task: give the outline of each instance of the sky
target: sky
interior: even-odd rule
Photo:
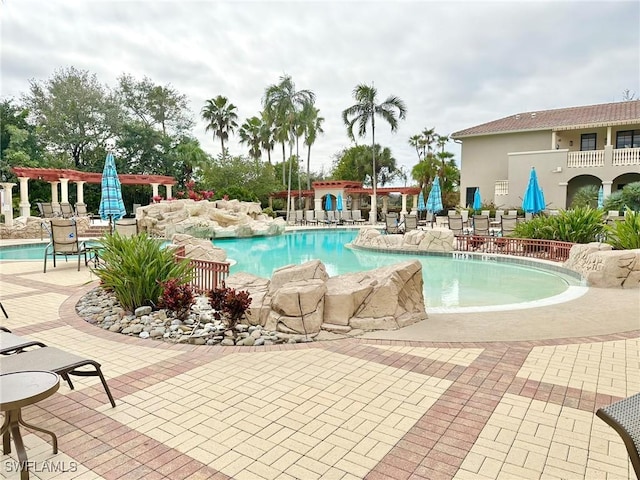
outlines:
[[[313,90],[325,130],[311,149],[311,170],[328,172],[336,154],[351,145],[340,112],[355,103],[352,93],[357,84],[375,85],[380,103],[392,94],[401,98],[407,106],[407,115],[394,134],[383,120],[376,123],[376,142],[391,149],[398,166],[409,172],[419,158],[407,139],[428,127],[443,135],[518,113],[621,101],[625,90],[640,96],[640,1],[393,1],[325,1],[109,0],[1,0],[0,97],[18,99],[29,90],[29,80],[47,81],[57,69],[72,67],[95,74],[102,84],[115,89],[119,75],[130,74],[138,81],[148,76],[156,85],[170,86],[188,98],[195,125],[193,134],[209,154],[220,154],[220,142],[207,133],[200,112],[206,100],[223,94],[236,106],[240,124],[260,111],[264,89],[290,74],[298,90]],[[228,145],[231,155],[247,154],[235,136]],[[447,147],[460,162],[460,145],[452,142]],[[370,136],[357,141],[370,144]]]

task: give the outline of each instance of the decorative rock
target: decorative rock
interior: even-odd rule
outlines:
[[[612,250],[611,245],[595,242],[587,244],[578,244],[573,246],[570,251],[569,258],[564,264],[564,266],[581,274],[586,280],[589,286],[608,288],[640,288],[640,249],[630,250]]]
[[[149,315],[153,309],[149,306],[142,306],[137,308],[136,308],[134,313],[136,317],[141,317],[144,315]]]
[[[143,331],[144,332],[140,332],[139,337],[143,339],[146,339],[150,337],[150,336],[149,332]]]
[[[225,346],[234,346],[235,344],[234,340],[233,339],[228,337],[229,338],[224,338],[220,343],[220,345]]]

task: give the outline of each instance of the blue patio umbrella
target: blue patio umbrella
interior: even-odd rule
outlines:
[[[325,209],[326,211],[330,211],[333,210],[332,199],[330,194],[328,194],[326,195],[325,204]]]
[[[112,152],[109,152],[106,158],[101,181],[101,199],[99,207],[99,215],[104,220],[108,220],[111,228],[112,222],[121,218],[126,214],[126,212],[122,198],[121,185],[117,173],[114,158]]]
[[[532,167],[530,174],[529,182],[523,198],[522,207],[525,212],[535,214],[545,209],[545,202],[543,193],[539,186],[535,168]]]
[[[439,181],[439,177],[435,177],[431,190],[427,199],[426,206],[427,211],[432,212],[432,221],[431,223],[433,227],[433,222],[436,212],[437,212],[443,209],[440,184]]]
[[[598,191],[597,203],[597,207],[598,209],[602,209],[604,205],[604,197],[603,186],[601,185]]]
[[[427,210],[426,204],[425,203],[423,191],[421,190],[419,194],[418,200],[418,204],[417,206],[418,212],[422,212]]]
[[[482,206],[481,201],[481,197],[479,188],[476,188],[474,195],[473,209],[477,211],[481,210]]]
[[[342,194],[338,194],[338,196],[336,202],[336,210],[341,213],[339,213],[340,217],[343,209],[343,201]]]

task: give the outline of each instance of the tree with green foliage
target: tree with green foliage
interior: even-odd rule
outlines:
[[[372,155],[371,146],[367,145],[357,145],[343,150],[334,157],[333,167],[331,177],[337,180],[346,180],[359,181],[366,185],[372,185],[374,176],[371,169],[373,165],[371,161]],[[390,149],[386,147],[382,148],[378,143],[375,147],[376,167],[377,171],[375,177],[380,178],[380,182],[382,186],[389,183],[400,175],[399,171],[396,167],[396,160],[393,156]]]
[[[275,145],[275,133],[274,129],[273,120],[264,110],[261,114],[261,118],[262,122],[260,132],[260,136],[261,148],[266,151],[267,155],[268,163],[272,165],[271,153],[274,149]]]
[[[51,79],[43,82],[31,79],[29,93],[22,98],[36,127],[43,147],[52,152],[67,155],[75,167],[81,169],[87,166],[85,156],[88,152],[104,145],[105,140],[113,136],[118,132],[121,121],[121,111],[114,98],[98,81],[95,75],[72,67],[57,70]]]
[[[222,154],[225,155],[225,142],[237,127],[237,107],[233,104],[229,102],[228,98],[218,94],[215,98],[207,100],[201,112],[202,117],[207,123],[205,132],[212,130],[214,140],[217,136],[221,143]]]
[[[278,140],[283,144],[283,161],[284,159],[284,142],[288,140],[289,144],[289,168],[287,186],[287,220],[290,220],[290,208],[291,188],[292,166],[291,158],[293,155],[293,143],[296,137],[296,126],[299,122],[299,115],[305,105],[309,104],[313,105],[315,101],[315,94],[309,90],[296,90],[295,84],[289,75],[280,76],[280,82],[269,86],[265,91],[263,99],[263,107],[275,119],[275,123],[279,132]],[[285,137],[284,132],[289,132]]]
[[[574,193],[570,207],[575,208],[586,207],[597,208],[598,195],[599,187],[595,185],[587,185],[580,188]]]
[[[628,208],[639,213],[640,211],[640,182],[633,182],[626,185],[620,190],[615,191],[604,199],[604,211],[615,210],[622,212]]]
[[[239,130],[240,143],[249,146],[249,156],[259,162],[261,155],[261,141],[262,139],[261,134],[263,123],[261,119],[256,116],[247,119],[241,126]]]
[[[398,127],[398,120],[405,119],[407,110],[403,101],[397,96],[389,96],[381,103],[377,103],[377,89],[373,86],[358,84],[353,91],[353,96],[357,103],[349,107],[342,112],[342,116],[350,140],[356,141],[353,130],[356,123],[358,127],[358,137],[366,137],[368,127],[370,124],[372,139],[372,169],[373,175],[372,182],[373,190],[370,221],[374,225],[377,220],[377,188],[375,134],[375,117],[380,117],[388,123],[394,133]]]
[[[319,115],[320,110],[309,104],[308,104],[303,107],[301,114],[301,122],[303,126],[305,139],[304,143],[307,147],[307,166],[306,170],[307,176],[307,189],[311,189],[310,159],[311,155],[311,148],[315,142],[318,135],[324,133],[322,126],[325,120],[324,118]]]

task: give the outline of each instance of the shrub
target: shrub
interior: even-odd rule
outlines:
[[[575,193],[572,200],[571,205],[572,208],[579,208],[586,207],[597,208],[598,195],[599,187],[595,185],[586,185],[586,186],[579,188]]]
[[[612,225],[606,227],[606,241],[616,249],[620,250],[625,249],[640,249],[640,212],[634,212],[628,208],[625,214],[624,220],[615,221]]]
[[[274,218],[276,217],[276,213],[269,207],[262,209],[262,213],[271,217]]]
[[[183,320],[187,318],[194,299],[194,294],[191,285],[184,283],[177,279],[173,278],[162,283],[162,294],[159,300],[159,306],[167,309],[173,312],[178,319]]]
[[[191,277],[193,268],[188,261],[176,261],[172,251],[162,247],[161,241],[150,237],[145,233],[130,237],[121,236],[117,232],[112,235],[107,235],[99,242],[100,256],[104,264],[93,270],[101,281],[102,287],[113,291],[118,301],[123,308],[133,312],[138,306],[153,305],[162,296],[162,284],[171,279],[178,279],[182,283],[187,283]]]
[[[517,225],[512,236],[522,238],[528,238],[563,241],[575,243],[587,243],[598,240],[604,232],[603,216],[601,211],[587,207],[570,210],[562,211],[557,215],[547,217],[541,216],[535,217],[529,221],[521,223]]]
[[[251,303],[251,299],[248,291],[236,291],[235,289],[226,287],[224,284],[221,288],[212,289],[209,293],[210,304],[214,311],[214,317],[218,320],[222,320],[228,328],[235,334],[235,327],[240,320],[245,314]]]
[[[624,186],[622,190],[618,190],[611,193],[611,195],[607,196],[604,201],[604,210],[614,210],[623,211],[627,208],[636,211],[640,211],[640,182],[633,182]]]

